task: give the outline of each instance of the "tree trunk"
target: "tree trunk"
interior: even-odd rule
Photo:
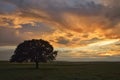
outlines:
[[[36,62],[35,60],[36,65],[36,69],[40,68],[39,67],[39,63],[38,54],[36,57]]]
[[[40,62],[36,61],[36,69],[40,68],[39,67],[39,63]]]

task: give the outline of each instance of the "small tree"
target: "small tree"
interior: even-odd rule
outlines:
[[[10,60],[10,62],[26,62],[30,61],[31,62],[35,62],[36,64],[36,69],[40,68],[39,67],[38,63],[41,62],[47,62],[55,60],[55,59],[57,55],[57,52],[59,51],[54,51],[53,48],[52,44],[51,46],[49,42],[41,39],[39,40],[33,40],[35,39],[31,40],[25,41],[23,43],[19,44],[14,52],[14,56],[13,54]]]

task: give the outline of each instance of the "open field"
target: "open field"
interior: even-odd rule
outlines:
[[[33,63],[25,64],[26,63],[20,64],[5,62],[0,62],[0,80],[120,80],[120,63],[118,62],[74,62],[76,63],[70,62],[58,62],[43,64],[39,64],[40,67],[37,71],[34,67],[36,66]]]

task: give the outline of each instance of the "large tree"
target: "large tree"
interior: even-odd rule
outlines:
[[[29,40],[25,41],[17,46],[16,50],[15,50],[13,55],[12,56],[10,60],[12,62],[27,62],[25,61],[35,62],[36,64],[36,68],[40,67],[39,66],[38,63],[41,62],[47,62],[55,60],[55,59],[57,55],[57,51],[54,51],[53,46],[47,41],[40,39],[41,40],[36,40],[32,39],[34,40]]]

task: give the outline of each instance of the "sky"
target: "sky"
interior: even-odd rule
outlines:
[[[120,0],[0,0],[0,53],[0,60],[9,60],[11,55],[13,54],[15,49],[19,43],[23,42],[24,40],[39,39],[43,39],[48,41],[54,46],[55,50],[59,51],[57,58],[57,60],[66,61],[120,61],[120,9]]]

